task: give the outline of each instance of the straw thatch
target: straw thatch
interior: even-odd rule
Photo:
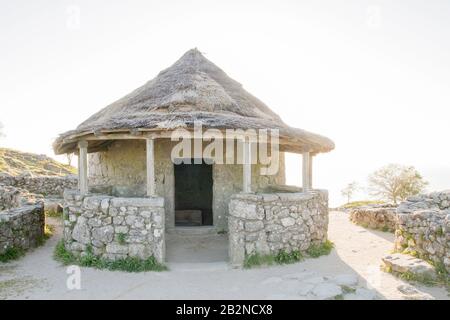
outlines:
[[[193,126],[194,121],[201,121],[204,128],[216,128],[220,129],[233,128],[249,129],[254,128],[279,129],[281,138],[282,150],[298,152],[307,151],[316,153],[331,151],[334,147],[334,143],[328,138],[299,129],[289,127],[272,111],[265,104],[242,88],[241,84],[232,79],[223,71],[207,59],[195,48],[185,53],[175,64],[159,73],[157,77],[119,100],[104,108],[79,125],[76,130],[69,131],[59,136],[54,143],[55,153],[60,154],[75,151],[77,141],[91,135],[105,134],[110,132],[163,131],[172,130],[179,127],[189,128]],[[103,147],[107,144],[103,141]]]

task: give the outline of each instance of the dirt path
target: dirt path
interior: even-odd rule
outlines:
[[[186,263],[178,262],[169,264],[170,271],[158,273],[130,273],[102,271],[81,267],[81,290],[69,290],[66,285],[68,275],[66,267],[60,265],[52,259],[52,251],[60,236],[60,231],[42,247],[35,250],[16,262],[0,265],[0,299],[165,299],[361,299],[386,299],[425,298],[450,299],[444,288],[430,288],[419,286],[413,286],[379,270],[380,258],[391,250],[393,238],[392,234],[375,231],[369,231],[350,223],[345,213],[331,212],[330,216],[329,237],[337,246],[330,255],[316,259],[309,259],[293,265],[277,266],[247,270],[230,269],[225,262],[216,262]],[[399,288],[404,291],[410,291],[409,295],[402,293]]]

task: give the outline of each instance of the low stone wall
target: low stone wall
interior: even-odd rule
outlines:
[[[24,189],[32,193],[41,194],[47,196],[57,196],[62,197],[65,189],[73,189],[77,188],[78,180],[76,176],[70,175],[62,177],[56,176],[34,176],[25,174],[17,176],[14,176],[6,174],[0,174],[0,184],[7,185]]]
[[[375,206],[366,206],[357,208],[353,208],[350,212],[349,217],[350,221],[358,225],[368,228],[394,232],[396,228],[397,221],[396,216],[396,207],[388,205],[377,205]]]
[[[407,252],[416,254],[420,257],[444,264],[448,272],[450,272],[450,190],[443,192],[437,192],[411,197],[400,204],[397,210],[398,222],[398,227],[395,233],[395,250],[400,251]]]
[[[305,251],[313,244],[321,244],[327,240],[328,217],[328,192],[315,190],[307,193],[284,193],[262,194],[237,194],[232,197],[229,206],[229,251],[230,263],[235,266],[242,266],[246,257],[256,253],[261,255],[276,254],[282,250],[289,252],[293,250]]]
[[[44,235],[45,219],[43,203],[37,198],[23,190],[8,186],[0,185],[0,214],[0,254],[11,248],[26,250],[37,245],[42,239]]]
[[[10,186],[2,185],[0,183],[0,210],[4,210],[8,209],[15,208],[25,205],[36,204],[41,198],[39,195],[31,194],[26,190]]]
[[[77,255],[82,255],[90,251],[96,256],[111,260],[129,257],[137,257],[144,260],[153,255],[159,262],[164,263],[165,253],[164,198],[160,197],[146,198],[121,198],[102,195],[94,195],[82,196],[76,191],[67,190],[64,194],[64,240],[67,249]]]

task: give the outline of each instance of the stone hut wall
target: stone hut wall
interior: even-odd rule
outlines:
[[[89,182],[91,191],[111,194],[115,196],[128,197],[133,196],[138,198],[146,195],[146,156],[144,140],[120,140],[115,142],[105,151],[89,154]],[[213,164],[213,224],[219,230],[228,230],[228,204],[232,195],[242,191],[242,165],[234,164]],[[166,228],[171,230],[175,225],[175,185],[174,166],[171,160],[171,153],[173,146],[178,142],[173,142],[168,139],[155,139],[155,159],[156,193],[165,199]],[[252,165],[252,190],[261,190],[270,185],[285,185],[284,153],[280,152],[279,174],[268,176],[260,175],[260,164]]]
[[[0,184],[2,184],[24,189],[32,193],[45,195],[46,196],[53,196],[62,197],[65,189],[73,189],[77,188],[78,180],[76,176],[71,175],[62,177],[56,176],[34,176],[25,174],[17,176],[15,176],[4,174],[0,174]]]
[[[443,192],[437,192],[411,197],[400,204],[397,210],[398,222],[398,227],[395,233],[395,246],[396,250],[409,252],[438,263],[443,263],[449,273],[450,271],[450,190]]]
[[[0,254],[11,248],[26,250],[39,244],[44,235],[45,219],[43,203],[25,191],[9,186],[4,186],[0,185],[0,212]]]
[[[64,195],[64,240],[67,249],[77,255],[87,254],[90,250],[96,256],[111,260],[129,257],[137,257],[141,259],[146,259],[153,255],[160,263],[165,261],[164,199],[160,197],[146,198],[125,198],[102,195],[81,196],[78,191],[66,191]]]
[[[368,228],[394,232],[396,228],[397,221],[396,216],[396,208],[392,206],[384,205],[382,206],[366,206],[352,209],[349,215],[349,219],[354,223]]]
[[[256,253],[263,255],[276,254],[282,250],[290,251],[295,250],[305,251],[313,244],[321,244],[327,240],[328,218],[328,195],[326,191],[315,190],[307,193],[284,193],[262,194],[237,194],[232,197],[229,206],[229,249],[230,263],[235,266],[242,266],[246,257]]]

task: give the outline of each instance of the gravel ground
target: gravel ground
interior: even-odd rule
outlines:
[[[381,257],[389,252],[393,246],[393,234],[368,230],[350,223],[346,213],[330,212],[329,239],[335,243],[335,248],[330,255],[290,265],[259,268],[248,270],[230,269],[226,262],[220,261],[218,252],[227,253],[219,237],[210,243],[217,246],[218,250],[210,263],[204,256],[196,263],[191,253],[176,247],[176,239],[168,242],[168,257],[174,257],[168,265],[171,270],[166,272],[130,273],[95,270],[90,268],[81,268],[81,289],[69,290],[66,284],[68,279],[67,268],[54,261],[52,257],[53,248],[61,236],[61,229],[58,227],[53,237],[42,247],[36,249],[17,261],[0,265],[0,299],[449,299],[449,294],[444,288],[413,285],[380,271]],[[211,252],[212,248],[204,245],[209,239],[200,239],[207,252]],[[184,244],[186,250],[197,246]],[[183,261],[182,251],[189,258]],[[57,221],[52,219],[51,223],[56,225]]]

